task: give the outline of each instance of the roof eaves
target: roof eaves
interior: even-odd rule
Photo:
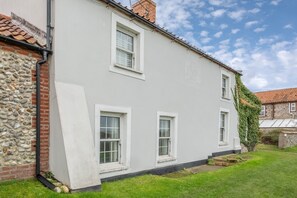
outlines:
[[[113,0],[99,0],[109,5],[111,5],[116,8],[117,8],[122,11],[131,16],[136,18],[147,25],[165,35],[187,48],[193,51],[206,58],[224,68],[236,74],[242,75],[242,73],[234,69],[220,61],[210,55],[198,48],[193,46],[182,39],[178,37],[164,28],[161,27],[156,24],[151,22],[143,17],[134,12],[130,9],[129,8],[124,6],[120,3]]]

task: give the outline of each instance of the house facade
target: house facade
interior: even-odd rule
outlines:
[[[261,100],[262,104],[260,115],[260,128],[263,130],[267,129],[268,130],[278,128],[293,128],[297,127],[297,112],[296,108],[297,102],[297,88],[291,88],[287,89],[274,90],[254,93]]]
[[[100,179],[105,180],[131,176],[144,173],[160,173],[206,163],[209,156],[231,153],[240,151],[240,141],[238,135],[238,118],[231,91],[235,85],[235,76],[238,72],[190,45],[172,34],[157,26],[154,22],[155,3],[148,1],[142,1],[149,13],[139,11],[139,8],[135,8],[143,17],[113,1],[105,0],[93,1],[77,0],[54,1],[52,9],[52,49],[53,53],[50,57],[50,124],[49,169],[57,179],[65,183],[73,190],[85,189],[100,185]],[[38,18],[22,11],[14,4],[0,11],[6,13],[10,10],[23,15],[29,21]],[[46,28],[46,20],[40,15],[40,28]],[[45,5],[40,1],[30,0],[31,5]]]

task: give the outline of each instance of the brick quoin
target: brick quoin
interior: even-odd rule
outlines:
[[[49,74],[48,63],[46,63],[41,66],[41,82],[40,86],[41,92],[41,110],[40,108],[41,116],[41,152],[40,150],[41,156],[41,172],[47,172],[49,168],[49,107]],[[31,164],[25,164],[12,166],[8,166],[0,167],[0,181],[4,181],[18,179],[24,179],[31,178],[35,176],[35,163]],[[18,46],[17,46],[0,41],[0,49],[4,51],[12,52],[18,54],[27,56],[32,57],[37,59],[37,61],[42,59],[42,56],[37,52]],[[31,149],[34,153],[36,149],[36,139],[34,136],[34,140],[31,141]],[[34,93],[32,93],[31,101],[33,105],[36,105],[36,94],[34,89]],[[35,84],[36,82],[35,69],[31,70],[32,79],[32,83]],[[32,117],[32,129],[36,129],[36,117]]]

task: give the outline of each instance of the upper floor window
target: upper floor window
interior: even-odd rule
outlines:
[[[296,112],[296,103],[290,103],[290,112]]]
[[[224,99],[229,99],[229,77],[225,75],[222,75],[222,90],[221,97]]]
[[[111,50],[111,60],[110,71],[127,76],[140,79],[145,80],[144,69],[144,29],[125,18],[124,18],[114,13],[112,15],[112,28],[111,33],[112,31],[111,39],[112,43]]]
[[[127,67],[133,69],[135,65],[135,56],[134,52],[135,46],[135,37],[136,35],[131,32],[127,31],[122,28],[118,27],[117,31],[116,46],[116,63],[117,65]]]
[[[266,112],[266,109],[264,105],[261,106],[260,116],[265,116]]]

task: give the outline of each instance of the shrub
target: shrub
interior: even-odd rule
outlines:
[[[274,130],[273,130],[264,134],[262,132],[261,137],[261,139],[260,137],[262,143],[265,144],[274,145],[278,145],[279,135],[281,131],[282,130],[276,129]]]

